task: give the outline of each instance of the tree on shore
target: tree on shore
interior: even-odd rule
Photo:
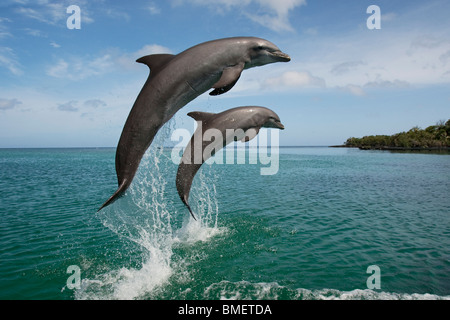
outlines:
[[[351,137],[345,142],[345,146],[350,147],[355,147],[371,149],[396,148],[413,149],[428,148],[437,149],[450,148],[450,119],[446,121],[440,121],[434,125],[430,126],[425,129],[422,129],[416,126],[405,132],[401,132],[390,136],[386,135],[378,135],[366,136],[359,138]]]

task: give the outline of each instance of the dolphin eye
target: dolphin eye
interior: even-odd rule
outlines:
[[[260,51],[264,49],[263,46],[258,46],[254,49],[257,51]]]

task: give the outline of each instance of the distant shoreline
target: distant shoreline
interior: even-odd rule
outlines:
[[[358,148],[361,150],[375,150],[398,151],[406,151],[419,152],[423,151],[436,152],[450,152],[450,119],[445,122],[440,120],[436,125],[427,126],[429,127],[422,129],[416,126],[406,132],[402,132],[392,135],[373,135],[360,138],[350,137],[343,145],[331,147],[349,147]]]
[[[375,147],[369,146],[357,146],[337,145],[328,146],[331,148],[357,148],[361,150],[372,150],[393,151],[431,151],[446,152],[450,152],[450,147],[399,147],[379,146]]]

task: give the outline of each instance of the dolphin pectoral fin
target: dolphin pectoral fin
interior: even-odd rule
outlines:
[[[219,88],[216,89],[210,92],[209,95],[214,96],[222,94],[227,92],[234,86],[238,79],[237,80],[229,85]]]
[[[243,142],[247,142],[253,139],[259,133],[259,129],[261,128],[255,127],[257,128],[252,128],[248,129],[245,133],[245,136],[240,140]]]
[[[221,77],[217,83],[215,83],[212,87],[216,89],[209,93],[211,95],[219,95],[224,93],[230,90],[237,82],[244,68],[245,63],[241,63],[234,66],[225,68],[222,73]]]

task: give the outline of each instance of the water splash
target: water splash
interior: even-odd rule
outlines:
[[[441,296],[432,294],[406,293],[400,293],[377,291],[366,289],[356,289],[349,291],[343,291],[335,289],[321,289],[313,290],[302,288],[294,289],[280,285],[276,282],[266,283],[264,282],[254,283],[246,281],[232,282],[224,280],[220,282],[212,284],[205,289],[202,298],[207,299],[234,300],[450,300],[450,296]]]
[[[214,181],[218,180],[216,175],[207,164],[205,167],[200,170],[191,190],[191,206],[197,218],[197,221],[191,219],[185,220],[182,228],[176,232],[176,241],[187,242],[206,241],[210,238],[219,234],[221,234],[227,229],[218,227],[218,220],[219,208],[217,198],[217,192]]]
[[[200,178],[193,194],[198,203],[195,207],[198,221],[193,220],[181,204],[173,187],[170,183],[175,181],[175,176],[177,164],[172,163],[169,153],[162,147],[174,128],[175,122],[171,121],[162,128],[151,146],[142,159],[138,172],[126,195],[116,202],[98,213],[98,217],[104,225],[121,237],[135,244],[138,252],[127,252],[123,254],[138,255],[142,262],[137,266],[123,266],[96,276],[95,279],[83,279],[81,288],[75,292],[75,298],[80,299],[132,299],[151,298],[172,279],[182,273],[179,269],[185,269],[189,262],[189,258],[174,257],[174,246],[181,243],[191,245],[198,241],[206,241],[223,230],[217,227],[218,207],[214,178],[207,174],[201,172]],[[180,229],[176,228],[179,217],[184,217]]]

